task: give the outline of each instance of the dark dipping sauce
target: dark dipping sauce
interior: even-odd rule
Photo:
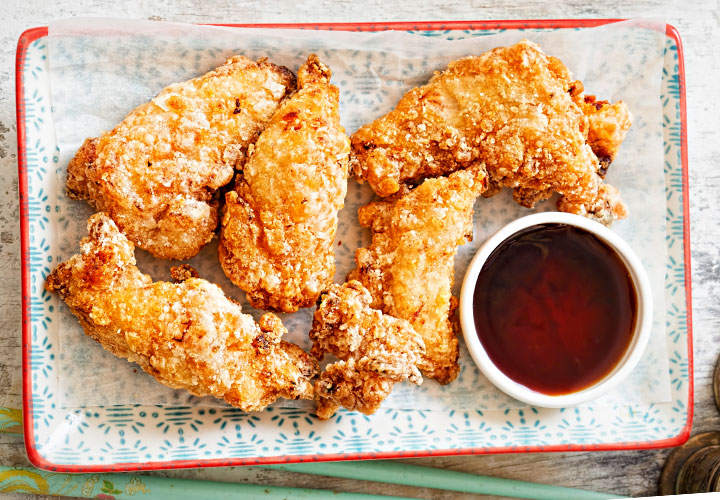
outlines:
[[[631,277],[621,257],[609,246],[590,233],[566,224],[541,224],[514,234],[494,250],[480,272],[474,294],[474,319],[479,338],[492,362],[508,377],[532,390],[549,395],[561,395],[579,391],[593,385],[609,374],[623,357],[632,339],[637,310],[637,296]]]

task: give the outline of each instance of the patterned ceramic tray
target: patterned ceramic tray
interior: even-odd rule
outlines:
[[[682,50],[676,30],[667,26],[662,94],[664,115],[665,165],[667,201],[667,240],[666,317],[673,399],[666,403],[598,409],[590,407],[557,410],[533,408],[481,411],[435,411],[381,410],[372,417],[341,411],[328,423],[321,423],[305,410],[274,408],[256,415],[230,408],[165,407],[140,405],[71,409],[57,407],[57,339],[51,327],[58,299],[44,292],[43,282],[55,258],[46,239],[47,214],[54,209],[48,196],[58,163],[49,97],[46,27],[29,30],[20,37],[17,55],[17,94],[22,253],[24,412],[26,448],[33,464],[46,469],[76,472],[215,466],[306,461],[341,460],[507,452],[630,449],[678,445],[688,438],[692,417],[692,361],[690,307],[689,242],[685,100]],[[284,25],[291,28],[367,30],[398,29],[436,36],[478,36],[510,29],[560,29],[595,26],[609,21],[554,21],[368,24],[358,25]]]

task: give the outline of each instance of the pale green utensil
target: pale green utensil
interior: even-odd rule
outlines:
[[[628,498],[610,494],[522,481],[490,477],[443,469],[412,465],[391,461],[357,461],[351,463],[345,462],[303,463],[272,465],[264,468],[318,475],[405,485],[470,493],[539,500],[600,500]]]

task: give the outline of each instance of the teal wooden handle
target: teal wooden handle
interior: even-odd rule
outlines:
[[[249,499],[290,500],[412,500],[407,498],[355,493],[341,493],[327,490],[294,488],[238,483],[233,483],[111,473],[107,474],[66,474],[49,472],[29,467],[15,468],[0,466],[0,492],[10,492],[93,498],[104,500],[195,500],[203,498],[212,498],[216,500],[245,500]]]
[[[411,465],[393,461],[359,461],[351,463],[332,462],[320,463],[302,463],[265,466],[269,468],[287,471],[372,481],[462,492],[518,498],[542,500],[602,500],[628,498],[616,495],[584,490],[514,480],[497,478],[443,469]]]

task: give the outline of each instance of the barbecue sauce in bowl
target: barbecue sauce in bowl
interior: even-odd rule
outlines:
[[[512,380],[534,391],[553,396],[577,392],[594,385],[610,374],[624,356],[632,340],[637,314],[637,293],[625,262],[609,245],[585,230],[565,224],[540,224],[516,233],[501,243],[488,258],[479,274],[473,295],[473,314],[478,337],[493,364]]]

